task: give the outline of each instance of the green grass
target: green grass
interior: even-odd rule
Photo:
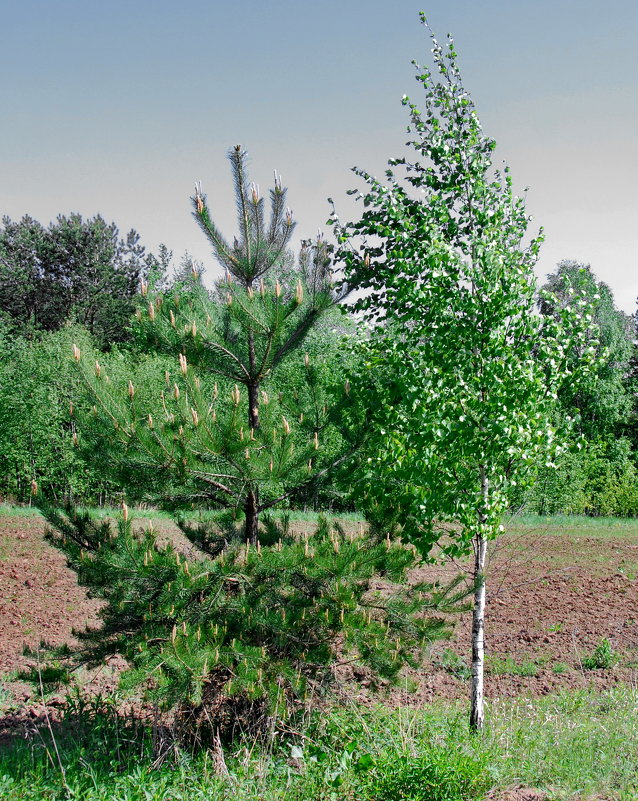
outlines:
[[[39,514],[39,510],[35,507],[15,505],[4,503],[0,503],[0,516],[36,516]]]
[[[0,516],[39,516],[39,510],[34,506],[16,505],[4,503],[0,503]],[[291,521],[302,521],[317,522],[321,512],[297,510],[274,510],[269,513],[276,518],[280,518],[283,514],[287,513]],[[172,520],[172,514],[156,509],[140,509],[132,507],[130,511],[132,517],[143,519]],[[120,507],[106,507],[90,507],[93,513],[100,518],[109,517],[118,517],[122,512]],[[363,516],[355,512],[326,513],[340,520],[356,522],[364,522]],[[206,519],[214,519],[218,516],[227,514],[226,511],[211,511],[202,513]],[[195,512],[192,516],[196,516]]]
[[[215,801],[230,798],[237,801],[383,801],[394,799],[429,801],[478,801],[490,787],[530,786],[549,792],[549,799],[569,801],[599,797],[623,801],[638,798],[638,690],[621,686],[609,692],[580,691],[537,700],[500,700],[487,706],[488,727],[482,737],[469,733],[465,706],[437,704],[424,710],[340,708],[313,718],[305,726],[304,737],[277,738],[268,749],[244,742],[225,756],[230,778],[216,776],[211,755],[172,754],[159,769],[152,769],[152,731],[116,715],[113,703],[103,699],[88,705],[76,702],[73,713],[54,728],[55,744],[46,728],[32,738],[17,737],[11,746],[0,746],[0,798],[4,801],[61,801],[66,798],[87,801]],[[437,789],[429,795],[419,795],[428,781]]]
[[[574,536],[606,536],[610,534],[617,536],[638,536],[638,518],[625,518],[591,517],[579,515],[566,515],[544,516],[522,514],[513,516],[504,521],[506,530],[511,531],[516,529],[537,528],[546,529],[548,533],[562,533]]]
[[[486,658],[486,672],[495,675],[515,675],[525,677],[532,677],[538,675],[538,664],[528,659],[518,664],[510,655],[505,656],[494,656]]]

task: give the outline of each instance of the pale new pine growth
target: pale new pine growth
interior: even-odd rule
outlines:
[[[231,398],[235,406],[239,405],[240,399],[240,392],[238,387],[236,383],[231,393]]]
[[[195,197],[197,213],[201,215],[204,209],[204,205],[202,193],[202,188],[201,181],[197,181],[195,184]]]
[[[170,375],[169,371],[165,371],[165,382],[166,386],[170,386]]]
[[[303,301],[303,287],[300,280],[298,280],[296,287],[295,299],[297,304],[300,305]]]
[[[81,352],[77,345],[75,344],[74,343],[72,347],[73,357],[77,364],[78,363],[79,363],[81,356]]]
[[[148,283],[144,280],[142,280],[140,286],[140,290],[142,297],[146,297],[148,293]]]
[[[199,418],[198,413],[195,409],[191,408],[191,415],[194,426],[198,427],[199,423]]]
[[[37,482],[34,478],[31,482],[31,495],[33,496],[37,496],[38,492],[38,484]]]
[[[150,429],[153,429],[154,425],[152,415],[149,414],[148,417],[148,425]]]
[[[128,395],[131,400],[132,400],[135,394],[135,388],[131,380],[129,380],[128,383]]]
[[[260,279],[260,294],[263,299],[265,296],[265,290],[266,292],[265,284],[263,279]]]
[[[275,286],[275,294],[276,298],[279,298],[281,294],[281,286],[278,280],[277,279]]]
[[[70,402],[69,407],[69,414],[72,418],[74,415],[74,407],[73,402]]]
[[[195,321],[192,321],[190,329],[191,334],[193,338],[195,338],[197,334],[197,327]]]
[[[154,321],[155,317],[155,307],[152,301],[149,305],[148,310],[149,317],[151,321]]]
[[[174,385],[173,393],[175,400],[179,400],[180,395],[180,391],[178,386],[179,385],[175,384]]]
[[[305,353],[304,357],[304,361],[305,367],[309,367],[309,357],[308,353]]]
[[[254,299],[254,289],[253,291],[252,287],[248,287],[247,291],[248,297],[251,301]]]
[[[73,444],[74,446],[78,446],[79,442],[77,432],[73,432],[72,439]]]
[[[170,316],[170,322],[172,327],[176,327],[176,319],[173,310],[170,310],[169,314]]]
[[[282,422],[284,433],[287,437],[290,433],[291,429],[289,424],[285,416],[282,416]]]
[[[98,378],[102,377],[101,376],[101,366],[97,360],[96,359],[95,366],[95,373]]]
[[[187,375],[187,360],[185,355],[183,354],[179,354],[179,359],[180,369],[183,375]]]
[[[218,397],[218,386],[217,382],[215,382],[213,390],[213,398],[215,401]]]
[[[123,518],[124,522],[127,522],[129,518],[129,509],[126,503],[124,501],[122,504],[122,510]]]
[[[316,450],[318,450],[319,446],[318,436],[318,432],[315,432],[313,442],[315,451]]]
[[[227,292],[226,301],[227,306],[231,306],[233,301],[232,294]]]
[[[262,390],[261,393],[261,403],[264,405],[268,405],[269,401],[269,397],[267,393],[266,392]]]

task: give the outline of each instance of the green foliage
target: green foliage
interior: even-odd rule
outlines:
[[[607,638],[603,638],[594,650],[590,656],[585,657],[580,661],[584,670],[604,669],[606,670],[611,668],[617,663],[619,658],[617,653],[613,649],[610,642]]]
[[[69,321],[82,324],[105,346],[126,339],[129,320],[134,310],[134,298],[138,291],[139,282],[156,264],[154,257],[145,254],[145,248],[139,244],[139,236],[133,229],[122,239],[115,223],[107,224],[101,216],[85,220],[78,213],[67,216],[60,215],[47,229],[27,215],[18,223],[4,216],[0,230],[0,306],[15,331],[21,333],[57,330]]]
[[[304,243],[296,267],[286,249],[294,228],[291,211],[285,207],[286,191],[277,177],[272,193],[270,222],[266,225],[263,201],[256,186],[248,184],[245,169],[246,153],[237,146],[229,154],[235,182],[240,238],[229,244],[212,221],[206,200],[198,186],[193,202],[195,217],[227,274],[211,295],[202,285],[197,274],[163,294],[142,286],[148,304],[137,312],[136,342],[144,352],[164,355],[172,360],[169,368],[155,377],[154,400],[142,403],[132,376],[124,381],[111,379],[103,365],[75,354],[85,380],[98,401],[96,421],[116,462],[119,458],[129,472],[122,482],[127,488],[146,487],[148,494],[177,506],[217,506],[244,511],[246,539],[256,541],[259,514],[323,477],[347,452],[331,420],[332,387],[340,375],[332,336],[328,352],[315,359],[302,350],[322,316],[335,306],[338,296],[332,287],[332,273],[326,242]]]
[[[368,801],[473,801],[481,798],[491,785],[491,780],[486,768],[486,761],[460,751],[432,747],[424,753],[397,756],[393,755],[375,764],[364,798]]]
[[[495,537],[514,491],[533,480],[540,463],[552,464],[564,441],[555,421],[556,396],[567,381],[576,386],[597,354],[589,333],[594,326],[584,298],[577,298],[553,317],[536,314],[535,264],[542,237],[525,242],[529,218],[522,198],[514,197],[509,169],[492,170],[495,142],[483,134],[472,101],[463,87],[451,38],[446,50],[433,38],[433,53],[438,83],[430,70],[417,66],[416,80],[425,90],[424,113],[405,96],[403,101],[410,114],[410,146],[416,159],[392,158],[385,182],[355,168],[368,187],[356,196],[365,205],[360,221],[345,224],[332,217],[338,242],[335,258],[343,264],[348,287],[363,292],[354,306],[370,322],[369,338],[360,346],[360,367],[352,378],[352,393],[369,412],[367,445],[356,479],[356,501],[370,514],[401,521],[404,533],[426,554],[441,537],[441,522],[461,523],[444,549],[455,554],[469,550],[474,536]],[[578,349],[578,366],[568,358]]]
[[[68,510],[65,515],[44,505],[42,509],[52,526],[47,539],[65,554],[80,583],[104,601],[101,627],[75,632],[80,645],[66,654],[73,664],[100,665],[113,654],[121,654],[131,665],[122,680],[125,687],[143,685],[149,696],[164,707],[175,709],[186,735],[208,737],[218,728],[229,738],[242,728],[262,731],[269,721],[296,715],[312,694],[321,693],[331,683],[331,669],[337,661],[356,659],[371,668],[375,675],[393,679],[403,664],[418,665],[424,645],[449,633],[449,624],[431,612],[455,611],[466,594],[457,581],[442,589],[423,583],[408,587],[404,585],[405,571],[416,563],[413,550],[371,535],[350,537],[339,527],[321,518],[314,536],[300,539],[280,531],[280,540],[272,545],[251,544],[201,525],[182,527],[192,546],[180,550],[172,542],[162,542],[151,528],[136,529],[124,515],[115,530],[109,520],[96,520],[87,512]],[[390,584],[383,590],[373,588],[373,579],[381,575]]]
[[[554,294],[542,298],[540,310],[543,315],[556,317],[578,291],[586,298],[592,311],[592,328],[585,334],[596,351],[596,362],[591,372],[576,384],[566,383],[559,392],[560,413],[568,414],[577,409],[575,436],[571,450],[557,461],[558,471],[541,470],[539,485],[524,501],[525,507],[548,513],[567,512],[594,515],[632,516],[638,514],[638,498],[635,458],[627,433],[631,434],[632,385],[629,374],[634,350],[632,320],[616,307],[608,285],[598,281],[589,266],[563,260],[548,278],[545,288]],[[572,365],[576,365],[582,353],[577,346],[567,355]]]
[[[452,650],[448,648],[443,651],[439,659],[439,663],[444,670],[459,679],[468,680],[471,676],[471,671],[465,660]]]
[[[532,661],[528,659],[518,664],[510,655],[503,656],[490,656],[486,661],[486,667],[488,672],[495,675],[515,675],[527,677],[537,676],[538,672],[538,666]]]
[[[597,517],[638,517],[638,476],[629,441],[625,438],[617,438],[606,442],[583,442],[580,450],[574,449],[563,454],[556,462],[558,469],[540,468],[537,483],[530,493],[523,493],[522,505],[526,511],[543,515],[563,513],[572,514],[584,514]],[[520,504],[514,499],[514,507]]]
[[[489,763],[490,781],[494,796],[514,786],[533,787],[561,798],[603,797],[632,801],[636,798],[638,767],[638,732],[635,719],[636,689],[620,686],[611,691],[583,690],[537,699],[502,699],[493,703],[489,729],[479,741],[460,722],[458,707],[436,704],[423,709],[361,709],[356,707],[324,709],[303,730],[304,738],[288,740],[269,748],[248,740],[225,752],[229,778],[217,776],[208,753],[172,755],[159,765],[157,745],[171,734],[117,714],[111,699],[100,698],[93,702],[71,697],[61,722],[53,724],[53,732],[64,770],[64,778],[56,761],[54,741],[46,727],[4,742],[0,754],[0,795],[4,801],[64,801],[69,798],[85,801],[165,801],[208,801],[232,797],[240,801],[341,801],[365,798],[364,787],[375,766],[388,765],[388,775],[393,772],[393,761],[413,753],[416,764],[436,756],[453,764],[465,753],[478,764]]]
[[[74,423],[69,413],[72,402],[81,405],[86,395],[68,357],[71,342],[75,340],[88,347],[91,340],[82,328],[76,327],[44,334],[33,341],[0,333],[0,477],[0,494],[21,502],[28,501],[33,479],[46,495],[61,502],[68,498],[96,499],[103,493],[113,489],[101,474],[101,466],[96,461],[86,462],[74,444]]]
[[[560,397],[564,410],[569,413],[578,408],[578,428],[589,441],[603,441],[619,433],[627,421],[631,403],[631,398],[625,381],[633,351],[633,328],[631,318],[616,308],[612,292],[606,284],[597,280],[590,266],[566,260],[559,263],[554,273],[550,274],[544,288],[549,293],[541,299],[540,308],[541,314],[557,316],[560,310],[571,303],[575,294],[579,294],[587,299],[592,315],[592,326],[587,335],[597,352],[596,368],[585,380],[576,385],[568,383],[561,388]],[[575,368],[581,357],[579,350],[575,349],[569,356]]]

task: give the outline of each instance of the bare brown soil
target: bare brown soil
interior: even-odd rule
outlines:
[[[486,690],[487,698],[520,695],[538,696],[570,688],[594,686],[602,690],[621,682],[638,682],[638,523],[634,526],[617,529],[592,528],[588,530],[523,527],[499,540],[498,549],[493,553],[488,576],[488,607],[486,635],[488,659]],[[88,597],[65,564],[64,557],[43,540],[44,521],[36,516],[0,516],[0,684],[11,705],[37,699],[37,692],[15,679],[15,671],[25,667],[24,643],[35,649],[42,638],[53,645],[72,641],[72,628],[98,622],[99,602]],[[387,690],[386,702],[419,705],[436,698],[465,698],[468,681],[459,675],[469,649],[470,615],[465,612],[458,621],[453,638],[448,643],[436,643],[423,670],[408,672],[400,687]],[[584,670],[581,661],[606,637],[621,659],[612,669]],[[454,576],[462,565],[418,569],[413,578],[443,581]],[[115,683],[116,665],[83,678],[90,686],[101,691]],[[360,699],[368,703],[379,696],[364,687]],[[155,524],[170,533],[170,523]]]

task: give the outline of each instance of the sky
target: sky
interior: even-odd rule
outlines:
[[[423,90],[415,83],[412,60],[429,65],[431,44],[417,14],[422,9],[439,39],[453,34],[465,85],[472,95],[485,132],[497,140],[496,158],[509,162],[517,192],[526,190],[533,231],[542,224],[546,236],[537,270],[542,280],[562,258],[590,264],[597,277],[610,285],[620,308],[634,313],[638,292],[638,4],[633,0],[351,0],[304,2],[297,0],[180,0],[55,0],[1,0],[0,67],[4,76],[0,146],[0,212],[18,220],[26,213],[46,224],[60,214],[101,215],[124,231],[135,228],[150,251],[165,243],[179,261],[185,250],[204,263],[210,281],[220,272],[203,236],[189,214],[194,181],[201,180],[216,223],[231,238],[236,229],[230,169],[224,154],[237,143],[249,151],[251,176],[266,193],[275,168],[283,177],[300,239],[325,230],[332,197],[343,220],[360,213],[345,190],[362,186],[350,170],[354,165],[381,176],[388,159],[401,153],[408,118],[400,100],[405,93],[418,104]]]

